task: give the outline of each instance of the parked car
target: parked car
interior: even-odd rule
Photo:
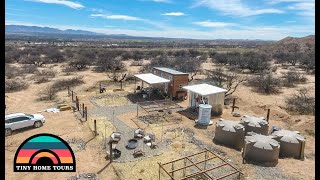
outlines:
[[[13,113],[15,114],[10,114],[5,116],[5,132],[6,136],[11,134],[13,130],[21,129],[27,127],[34,126],[32,127],[38,128],[42,126],[45,122],[45,118],[43,115],[39,114],[33,114],[17,113]]]

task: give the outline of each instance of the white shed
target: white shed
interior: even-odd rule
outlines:
[[[212,110],[211,108],[213,114],[218,115],[222,114],[223,110],[225,95],[226,90],[212,85],[206,84],[198,84],[196,85],[185,86],[182,88],[188,90],[189,107],[194,108],[198,108],[200,103],[201,104],[208,104],[212,106]]]

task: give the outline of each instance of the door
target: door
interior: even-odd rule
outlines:
[[[17,118],[12,118],[10,121],[9,119],[10,123],[10,128],[13,130],[19,129],[20,127],[20,122],[19,124],[20,120],[20,117],[15,117]]]
[[[17,118],[20,120],[17,121],[17,125],[15,125],[19,128],[18,129],[27,127],[33,125],[33,123],[30,123],[34,121],[31,121],[29,117],[26,117],[24,116],[22,117]]]

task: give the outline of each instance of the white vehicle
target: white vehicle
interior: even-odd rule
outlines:
[[[45,122],[45,118],[43,115],[39,114],[33,114],[17,113],[13,113],[15,114],[10,114],[5,116],[5,131],[6,135],[8,135],[12,133],[12,131],[23,128],[33,126],[36,128],[38,128],[42,126]]]

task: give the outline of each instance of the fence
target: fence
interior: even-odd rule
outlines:
[[[69,85],[68,87],[68,96],[71,96],[72,102],[73,103],[75,103],[76,110],[80,113],[81,116],[86,122],[88,119],[87,107],[83,104],[85,103],[80,104],[79,99],[74,91],[70,89]]]

